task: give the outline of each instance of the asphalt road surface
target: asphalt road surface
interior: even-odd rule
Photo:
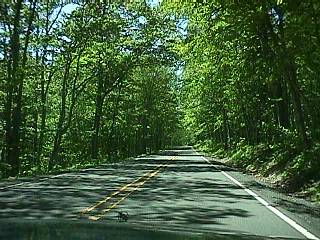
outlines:
[[[93,222],[98,224],[107,223],[116,223],[125,226],[142,226],[146,228],[194,234],[202,234],[213,233],[305,239],[319,239],[320,233],[320,207],[276,192],[271,188],[252,177],[225,166],[215,159],[206,158],[191,148],[182,148],[173,150],[164,151],[160,154],[141,157],[128,161],[106,165],[73,173],[67,173],[54,176],[21,180],[17,182],[0,182],[0,239],[1,237],[1,225],[23,220],[32,221],[72,220]]]

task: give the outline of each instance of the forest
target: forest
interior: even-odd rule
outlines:
[[[320,33],[320,2],[315,0],[301,0],[239,1],[235,0],[189,1],[172,0],[102,1],[80,1],[70,2],[49,0],[43,1],[29,0],[1,1],[0,26],[0,169],[1,177],[32,175],[84,167],[88,165],[149,153],[176,145],[188,144],[217,157],[227,157],[231,164],[251,172],[258,172],[283,186],[289,191],[305,191],[320,200]]]

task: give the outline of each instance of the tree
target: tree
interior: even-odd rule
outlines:
[[[302,151],[308,148],[316,135],[318,127],[314,124],[317,118],[314,109],[310,108],[311,101],[315,104],[318,98],[310,92],[310,86],[314,86],[314,66],[318,65],[317,60],[306,60],[310,54],[310,48],[319,50],[317,17],[314,10],[319,8],[317,4],[304,1],[300,2],[295,1],[278,3],[277,1],[248,2],[218,1],[209,2],[179,1],[164,1],[163,5],[166,11],[187,22],[184,31],[183,42],[177,43],[176,48],[185,63],[182,95],[185,112],[184,123],[190,131],[190,139],[194,142],[209,141],[222,145],[226,148],[232,147],[244,140],[247,144],[256,145],[261,143],[272,144],[280,144],[287,140],[288,133],[296,137],[292,140],[297,148]],[[309,74],[303,69],[310,69]],[[311,42],[308,46],[303,42]],[[303,15],[298,14],[303,9]]]

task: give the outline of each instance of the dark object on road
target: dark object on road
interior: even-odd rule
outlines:
[[[127,221],[129,217],[129,216],[128,212],[123,212],[119,211],[118,214],[118,221],[121,222],[127,222]]]

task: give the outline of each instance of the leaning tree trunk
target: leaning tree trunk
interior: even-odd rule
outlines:
[[[62,79],[61,101],[59,116],[59,118],[55,135],[54,140],[53,148],[50,157],[48,164],[48,169],[49,171],[53,169],[56,164],[58,156],[58,154],[60,149],[63,132],[64,124],[66,116],[66,108],[67,88],[67,80],[69,76],[70,69],[72,61],[71,57],[66,63],[64,75]]]

